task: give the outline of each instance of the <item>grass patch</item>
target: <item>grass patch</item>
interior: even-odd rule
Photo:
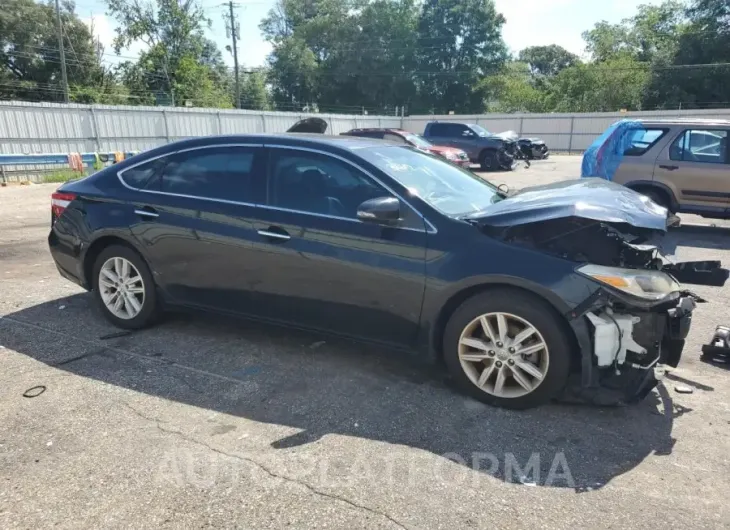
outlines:
[[[86,173],[81,173],[68,169],[70,170],[60,170],[47,174],[42,177],[42,183],[61,183],[66,182],[73,179],[80,178],[86,176]]]

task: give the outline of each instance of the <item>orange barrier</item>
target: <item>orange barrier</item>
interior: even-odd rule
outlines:
[[[84,171],[83,162],[80,153],[70,153],[68,156],[69,166],[73,171],[82,172]]]

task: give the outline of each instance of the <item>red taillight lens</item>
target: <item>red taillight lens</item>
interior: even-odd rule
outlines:
[[[52,217],[55,219],[59,217],[70,203],[76,198],[76,194],[57,192],[52,193]]]

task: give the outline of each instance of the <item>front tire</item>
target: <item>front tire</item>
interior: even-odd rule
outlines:
[[[641,191],[641,193],[649,198],[654,202],[659,205],[667,209],[669,214],[673,214],[670,202],[664,193],[653,190],[648,190],[644,191]]]
[[[480,154],[479,161],[480,167],[482,171],[495,171],[498,167],[499,164],[496,151],[490,150],[485,150]]]
[[[130,248],[122,245],[113,245],[103,249],[94,262],[93,271],[93,292],[104,317],[116,326],[125,329],[140,329],[151,324],[158,315],[158,303],[155,285],[149,267],[139,254]]]
[[[458,386],[469,395],[487,404],[512,409],[524,409],[546,404],[565,388],[570,369],[570,343],[559,316],[546,302],[534,296],[512,289],[498,289],[477,295],[467,300],[454,312],[445,329],[443,347],[445,363]]]

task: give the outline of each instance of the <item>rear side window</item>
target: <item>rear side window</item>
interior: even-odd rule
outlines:
[[[160,191],[179,195],[242,202],[251,201],[252,192],[254,159],[257,147],[221,147],[201,149],[180,153],[171,157],[162,174]]]
[[[652,147],[666,134],[667,129],[651,128],[635,130],[630,132],[632,136],[630,146],[624,152],[624,156],[640,156],[647,152]]]
[[[439,136],[446,137],[451,136],[449,129],[449,124],[443,123],[432,123],[429,129],[429,135],[434,136]]]
[[[683,161],[722,164],[728,162],[727,155],[728,130],[702,130],[694,129],[684,131],[672,144],[670,148],[670,159],[677,161]]]
[[[409,144],[408,143],[404,137],[400,135],[391,133],[387,133],[383,135],[383,139],[389,141],[405,145]]]

